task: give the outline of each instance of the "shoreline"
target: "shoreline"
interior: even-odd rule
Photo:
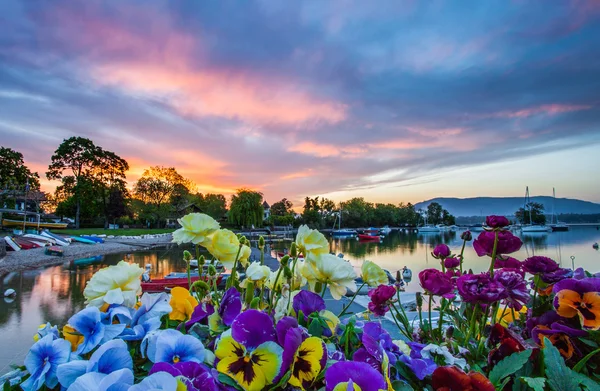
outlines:
[[[133,252],[142,250],[146,250],[171,244],[172,237],[171,233],[150,238],[118,238],[105,239],[105,243],[101,243],[93,245],[75,242],[68,246],[62,247],[64,253],[63,257],[47,255],[44,253],[46,248],[38,248],[27,250],[7,252],[6,256],[0,259],[0,277],[9,273],[41,268],[58,265],[78,259],[122,252]]]

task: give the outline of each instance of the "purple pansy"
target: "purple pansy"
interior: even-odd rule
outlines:
[[[363,391],[379,391],[383,389],[387,389],[387,385],[383,375],[364,362],[342,361],[344,362],[338,362],[329,367],[325,374],[326,391],[333,391],[338,384],[348,384],[348,389],[354,389],[353,384],[356,384]]]
[[[222,320],[224,325],[229,326],[233,323],[234,319],[240,314],[242,306],[240,295],[239,291],[234,287],[232,287],[226,291],[221,300],[220,306],[218,310],[219,315]]]
[[[25,358],[24,363],[27,370],[31,376],[20,386],[26,391],[32,391],[37,390],[45,384],[48,388],[54,388],[58,383],[57,370],[60,365],[65,363],[69,360],[71,353],[71,346],[69,342],[63,339],[55,339],[53,335],[49,334],[42,338],[33,345]]]
[[[293,309],[298,315],[301,310],[305,319],[311,314],[315,312],[319,312],[326,309],[325,301],[318,295],[314,293],[307,290],[302,290],[297,294],[296,294],[293,300]]]
[[[232,323],[231,330],[231,334],[234,340],[243,345],[249,349],[255,348],[265,342],[272,341],[276,341],[277,337],[272,318],[265,313],[260,311],[251,309],[239,314]],[[255,327],[259,325],[261,327]]]
[[[205,303],[201,303],[195,307],[189,321],[185,322],[185,327],[188,329],[197,323],[208,324],[208,317],[215,312],[214,305]]]

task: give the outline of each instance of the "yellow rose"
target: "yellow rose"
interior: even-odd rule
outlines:
[[[363,264],[361,269],[362,277],[363,282],[367,284],[372,287],[376,287],[380,285],[387,285],[389,281],[386,273],[379,266],[374,263],[370,261],[366,260]]]
[[[203,245],[209,239],[209,235],[220,228],[218,222],[208,215],[200,213],[191,213],[178,220],[179,224],[183,227],[173,232],[173,241],[179,244],[186,243],[190,243]]]
[[[310,229],[306,225],[302,225],[298,230],[295,242],[298,248],[299,252],[303,254],[305,258],[310,255],[317,256],[321,254],[327,254],[329,251],[329,243],[323,234],[316,230]]]
[[[245,268],[248,264],[249,259],[251,255],[251,249],[248,245],[243,245],[241,251],[240,249],[239,261]]]
[[[252,262],[246,270],[246,279],[255,282],[260,282],[264,281],[269,277],[271,273],[271,269],[267,266],[262,265],[258,262]],[[282,276],[279,277],[282,279]]]
[[[326,283],[330,290],[332,297],[337,300],[346,294],[347,290],[354,292],[356,291],[356,284],[355,280],[357,276],[352,265],[348,262],[334,255],[328,254],[324,254],[317,257],[312,257],[306,261],[301,271],[303,276],[307,279],[310,287],[313,292],[316,282]]]
[[[189,320],[193,312],[194,308],[198,305],[198,301],[193,297],[187,289],[180,287],[176,287],[171,290],[171,297],[170,304],[172,308],[172,311],[169,315],[169,319],[174,320],[184,321]]]
[[[62,331],[63,335],[63,338],[69,342],[70,342],[72,352],[75,352],[80,344],[84,341],[84,336],[77,332],[74,328],[67,324],[63,327]]]
[[[225,229],[219,229],[213,233],[210,243],[207,248],[211,254],[223,264],[226,268],[231,270],[233,268],[236,257],[239,250],[241,255],[240,244],[238,238],[232,231]]]
[[[118,304],[133,308],[136,304],[137,300],[137,296],[141,291],[141,284],[140,277],[144,271],[136,264],[130,264],[124,261],[120,261],[117,265],[113,265],[102,269],[96,272],[88,282],[84,290],[84,295],[87,305],[101,308],[106,304]]]

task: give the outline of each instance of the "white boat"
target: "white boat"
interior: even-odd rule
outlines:
[[[566,223],[558,221],[558,217],[555,217],[556,216],[555,211],[555,202],[556,198],[555,193],[555,188],[553,188],[553,203],[550,227],[553,232],[559,231],[563,232],[565,231],[569,231],[569,227]],[[555,218],[556,218],[556,223],[554,223]]]
[[[386,225],[387,226],[385,226],[380,229],[380,233],[388,235],[386,234],[388,234],[392,231],[390,227]]]
[[[67,238],[58,237],[58,236],[51,233],[47,231],[42,231],[41,235],[55,240],[57,245],[62,246],[67,246],[70,244],[68,240],[67,242]]]
[[[459,230],[459,227],[456,225],[452,225],[448,227],[450,231],[454,232]]]
[[[5,236],[4,239],[7,244],[15,251],[20,251],[21,249],[21,247],[9,236]]]
[[[547,233],[552,231],[552,228],[543,224],[533,224],[532,220],[531,205],[529,193],[528,186],[526,187],[525,204],[524,209],[528,209],[529,213],[529,225],[522,225],[521,232],[526,234],[529,233]]]
[[[41,235],[33,234],[26,234],[22,236],[26,237],[24,238],[32,239],[38,241],[42,241],[47,242],[53,245],[56,244],[56,240],[52,238]]]
[[[334,222],[333,229],[331,233],[332,236],[337,237],[353,237],[357,235],[357,232],[354,230],[345,228],[343,229],[341,228],[342,220],[342,210],[340,207],[340,210]],[[335,229],[336,222],[339,222],[338,227],[338,229]]]
[[[412,279],[412,271],[405,266],[402,270],[402,276],[404,280],[409,281]]]
[[[440,228],[436,226],[430,225],[424,225],[426,226],[418,227],[418,232],[421,233],[437,233],[441,232]]]
[[[444,232],[449,230],[449,227],[443,224],[439,224],[435,226],[440,229],[441,232]]]

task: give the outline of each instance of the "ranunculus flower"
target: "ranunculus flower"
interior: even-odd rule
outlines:
[[[495,391],[495,388],[491,382],[482,374],[478,372],[472,371],[467,374],[457,367],[445,366],[447,367],[439,367],[433,372],[432,379],[432,386],[435,391]]]
[[[374,289],[371,290],[367,293],[371,300],[368,305],[369,310],[375,314],[379,316],[384,316],[389,309],[389,300],[393,298],[396,293],[395,287],[385,285],[381,285]]]
[[[510,223],[509,221],[506,217],[502,216],[491,215],[486,217],[486,222],[485,222],[488,227],[495,228],[502,228],[507,226],[511,224]]]
[[[252,262],[246,270],[246,278],[250,280],[255,282],[262,281],[266,280],[271,274],[271,270],[268,266],[262,265],[258,262]]]
[[[379,265],[367,260],[363,262],[361,269],[362,278],[363,282],[372,287],[376,287],[383,284],[389,283],[387,275]]]
[[[529,289],[520,271],[516,269],[510,269],[506,268],[497,270],[494,275],[494,281],[498,282],[505,288],[506,292],[505,298],[509,307],[513,308],[517,311],[520,311],[524,304],[526,304],[530,297]]]
[[[574,273],[571,269],[565,268],[560,268],[552,272],[546,273],[541,274],[541,278],[544,283],[549,284],[554,284],[564,279],[572,278]]]
[[[171,290],[171,296],[170,305],[172,309],[171,313],[169,314],[169,318],[172,320],[186,321],[189,320],[195,307],[199,304],[195,297],[192,296],[188,290],[182,287],[176,287]]]
[[[580,280],[570,279],[565,279],[556,283],[552,289],[555,293],[554,306],[558,315],[567,318],[579,317],[580,322],[583,327],[594,330],[600,330],[600,278],[593,277]]]
[[[219,229],[213,233],[210,241],[207,241],[205,246],[213,256],[217,259],[228,269],[232,269],[239,251],[241,257],[242,251],[240,248],[239,238],[232,231],[225,229]]]
[[[451,253],[451,251],[449,247],[445,244],[439,244],[434,248],[433,253],[433,255],[438,258],[443,258],[441,259],[448,257]]]
[[[508,256],[504,257],[497,257],[494,266],[495,269],[508,268],[521,270],[523,266],[522,262],[512,257]]]
[[[498,241],[496,255],[504,254],[509,254],[518,251],[522,245],[522,241],[517,237],[508,231],[500,231],[496,232],[490,231],[485,231],[480,233],[477,239],[474,240],[473,246],[478,256],[491,256],[493,251],[495,236],[498,233]]]
[[[349,290],[354,292],[357,290],[355,280],[357,277],[353,267],[350,263],[334,255],[328,254],[323,254],[315,258],[313,257],[308,258],[302,270],[303,275],[308,281],[312,291],[317,282],[326,283],[330,290],[331,294],[334,299],[339,300]]]
[[[471,241],[472,239],[472,234],[469,230],[465,230],[460,236],[461,239],[465,241]]]
[[[300,253],[304,254],[306,259],[310,255],[316,256],[329,253],[329,243],[323,234],[316,230],[309,229],[307,225],[303,225],[299,227],[295,242]]]
[[[432,269],[425,269],[419,273],[419,278],[421,285],[425,290],[434,295],[450,298],[454,296],[453,293],[454,288],[451,280],[449,276],[443,273],[439,270],[431,268]]]
[[[532,274],[544,273],[548,273],[556,271],[559,267],[558,263],[550,258],[542,256],[533,256],[525,259],[523,266],[524,271],[528,272]]]
[[[208,215],[201,213],[190,213],[182,218],[178,219],[178,223],[183,227],[173,232],[173,241],[179,244],[186,243],[190,243],[204,245],[205,242],[209,240],[209,235],[220,228],[218,222]]]
[[[462,298],[466,302],[478,302],[484,304],[491,304],[506,297],[506,289],[499,283],[490,278],[490,273],[482,273],[480,274],[466,274],[458,278],[457,283],[458,291]]]
[[[88,307],[92,306],[100,308],[105,304],[117,304],[132,307],[136,304],[138,294],[141,293],[141,282],[140,277],[143,273],[143,269],[136,264],[130,264],[124,261],[120,261],[117,265],[111,265],[96,272],[88,282],[84,290],[84,294]]]
[[[460,265],[460,261],[458,258],[454,257],[452,257],[444,259],[444,267],[452,269],[457,267]]]

